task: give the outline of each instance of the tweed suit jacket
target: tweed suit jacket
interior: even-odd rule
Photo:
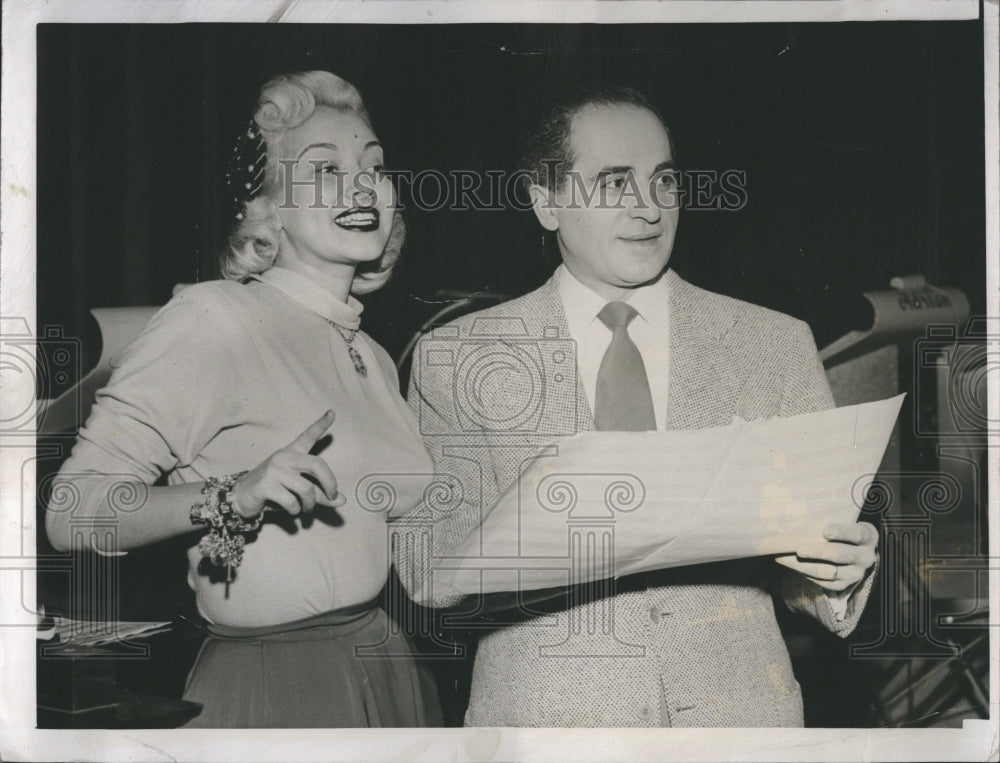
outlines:
[[[592,585],[590,598],[563,596],[534,603],[530,594],[491,595],[493,601],[432,598],[433,605],[464,608],[490,630],[481,638],[475,660],[466,726],[799,726],[803,723],[801,694],[774,614],[773,591],[792,609],[812,615],[831,631],[845,637],[855,626],[871,587],[871,575],[853,594],[847,618],[838,622],[822,589],[765,557],[657,571]],[[439,560],[479,525],[482,515],[514,481],[530,456],[558,436],[593,429],[593,416],[580,382],[544,385],[499,362],[490,386],[479,389],[460,366],[427,362],[442,348],[474,345],[480,355],[516,345],[530,349],[561,341],[570,363],[576,363],[554,277],[530,294],[458,320],[422,340],[416,351],[408,400],[416,412],[436,470],[457,486],[451,506],[420,509],[433,517],[433,550]],[[735,415],[747,420],[804,413],[834,407],[832,397],[808,326],[785,315],[697,288],[668,270],[670,317],[667,429],[689,429],[727,425]],[[413,593],[429,571],[410,553],[396,560],[404,583]],[[465,394],[481,415],[476,420],[461,417],[457,397]],[[515,414],[528,410],[535,415],[527,424]]]

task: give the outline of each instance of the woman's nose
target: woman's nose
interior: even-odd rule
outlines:
[[[370,189],[354,187],[352,191],[353,195],[353,204],[364,207],[369,207],[374,205],[375,199],[374,191]]]

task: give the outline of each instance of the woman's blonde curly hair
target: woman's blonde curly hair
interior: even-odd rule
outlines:
[[[281,225],[273,195],[278,185],[278,146],[285,133],[306,121],[319,105],[357,114],[371,126],[371,121],[360,95],[355,87],[340,77],[325,71],[312,71],[278,76],[267,82],[261,90],[254,119],[266,144],[266,165],[260,195],[242,204],[242,215],[229,234],[227,246],[220,256],[220,271],[226,279],[241,280],[272,267],[279,251]],[[399,259],[405,237],[405,227],[400,213],[396,210],[388,240],[381,256],[372,262],[359,264],[350,290],[356,294],[370,293],[387,284]]]

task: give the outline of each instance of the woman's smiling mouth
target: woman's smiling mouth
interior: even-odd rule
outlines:
[[[380,225],[380,214],[378,210],[371,208],[364,208],[354,207],[342,213],[335,218],[334,222],[339,226],[347,230],[354,232],[370,232],[378,230]]]

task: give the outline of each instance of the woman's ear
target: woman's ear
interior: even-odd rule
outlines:
[[[559,229],[558,210],[555,192],[544,186],[537,184],[532,184],[529,188],[529,194],[534,212],[541,226],[550,232]]]

